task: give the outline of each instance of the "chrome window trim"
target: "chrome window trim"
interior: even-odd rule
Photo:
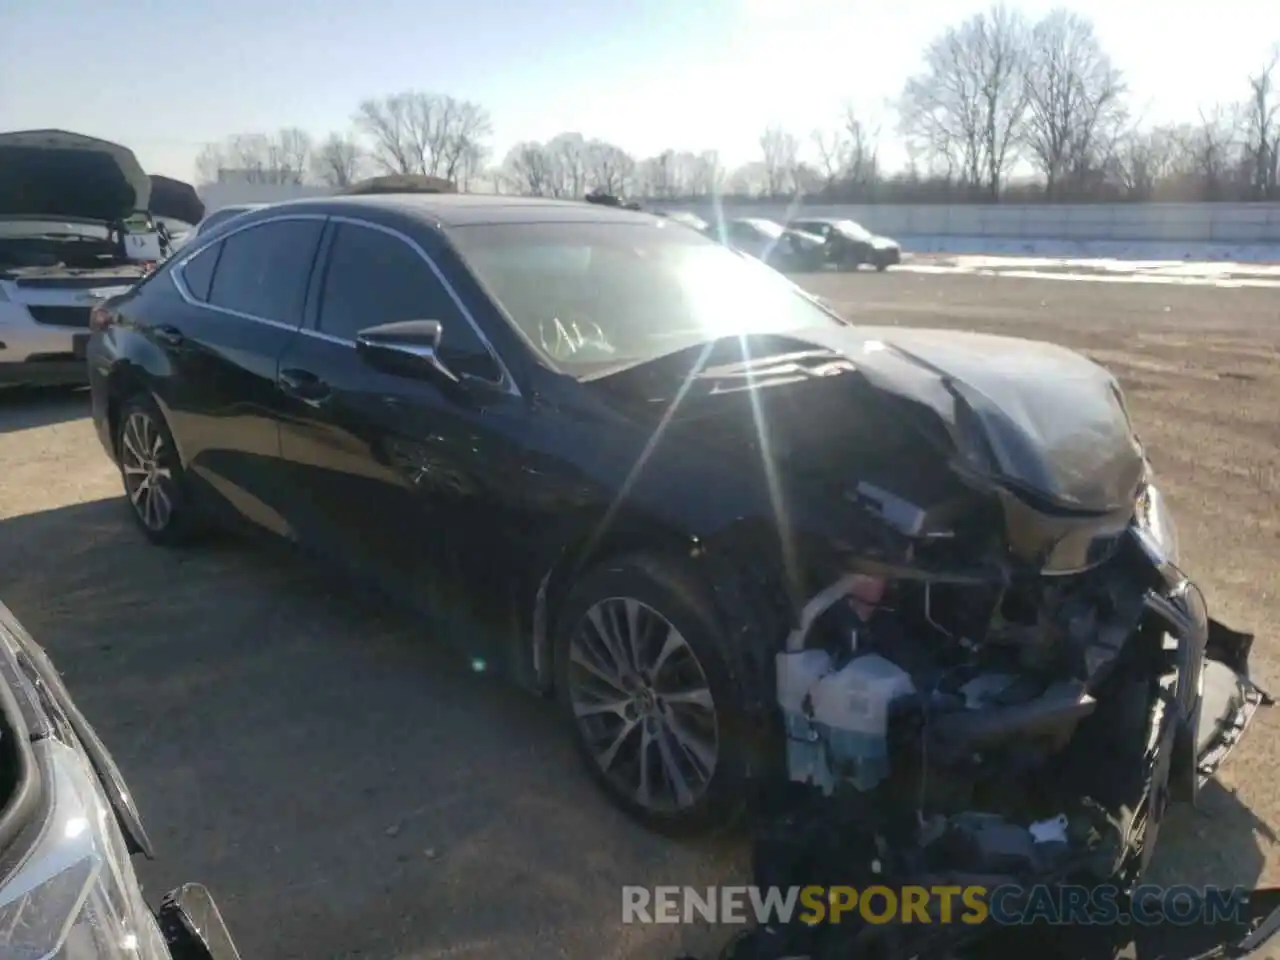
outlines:
[[[523,395],[509,369],[457,292],[431,257],[414,239],[396,229],[348,215],[311,213],[282,213],[242,225],[216,237],[206,238],[195,250],[185,251],[169,270],[169,277],[183,300],[190,306],[260,323],[338,345],[355,348],[356,341],[307,328],[304,323],[296,326],[276,320],[245,313],[201,301],[194,297],[186,285],[183,270],[187,264],[216,244],[247,230],[277,222],[293,220],[311,220],[330,221],[373,230],[386,234],[406,244],[423,260],[498,367],[500,374],[496,381],[469,374],[460,374],[464,378],[497,388],[517,399]]]

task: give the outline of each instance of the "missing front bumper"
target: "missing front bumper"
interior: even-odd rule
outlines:
[[[1117,890],[1132,889],[1140,880],[1153,853],[1162,820],[1171,801],[1195,799],[1199,788],[1218,768],[1243,737],[1258,708],[1274,701],[1250,679],[1248,660],[1253,638],[1210,619],[1200,590],[1172,570],[1162,589],[1151,594],[1147,606],[1169,638],[1154,673],[1136,675],[1129,681],[1131,694],[1116,699],[1092,732],[1092,743],[1103,746],[1113,739],[1124,740],[1127,746],[1103,756],[1084,744],[1061,755],[1059,766],[1073,772],[1051,777],[1082,794],[1072,823],[1088,819],[1092,807],[1101,842],[1077,849],[1050,868],[1040,869],[1037,856],[1023,856],[1021,870],[985,870],[997,861],[986,853],[1004,853],[1002,836],[1018,831],[1014,824],[994,824],[991,840],[969,834],[980,855],[973,869],[911,872],[910,863],[923,864],[922,847],[897,860],[909,869],[886,874],[885,840],[867,827],[875,800],[866,792],[816,799],[811,788],[788,784],[798,803],[782,798],[778,809],[761,809],[754,855],[754,881],[759,887],[905,885],[956,883],[1055,886],[1064,882],[1107,885]],[[883,948],[888,956],[921,956],[940,948],[948,957],[961,940],[985,935],[973,929],[914,930],[891,923],[892,930],[781,927],[761,928],[728,955],[735,957],[768,958],[844,955]],[[1012,845],[1020,856],[1027,844],[1015,841]]]

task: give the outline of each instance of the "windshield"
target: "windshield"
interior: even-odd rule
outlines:
[[[849,235],[858,239],[868,239],[873,235],[859,224],[850,220],[841,220],[840,227]]]
[[[773,269],[729,250],[703,235],[664,223],[609,222],[567,223],[480,224],[455,227],[449,231],[457,249],[523,333],[564,371],[577,375],[642,362],[698,343],[725,336],[783,332],[842,324]]]

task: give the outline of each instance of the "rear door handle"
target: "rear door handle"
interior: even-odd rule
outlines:
[[[166,345],[174,347],[180,346],[185,342],[185,337],[181,330],[174,326],[170,325],[164,325],[154,328],[154,333],[157,339]]]
[[[326,399],[332,393],[329,385],[311,372],[298,369],[285,369],[280,371],[277,378],[280,389],[285,393],[311,404],[316,404]]]

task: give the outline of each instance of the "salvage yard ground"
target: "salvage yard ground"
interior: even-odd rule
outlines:
[[[590,786],[550,708],[494,682],[425,638],[415,624],[364,599],[347,597],[331,579],[286,554],[230,542],[182,555],[149,548],[128,521],[117,478],[91,431],[83,395],[0,396],[0,594],[64,670],[71,690],[117,756],[147,820],[160,857],[140,870],[149,892],[197,878],[213,889],[246,958],[657,958],[716,947],[726,934],[698,928],[620,926],[621,885],[741,883],[747,863],[742,840],[682,845],[649,836],[612,811]],[[1061,281],[906,271],[822,276],[806,282],[848,316],[874,323],[940,326],[1055,340],[1088,353],[1118,373],[1180,523],[1185,558],[1220,618],[1260,635],[1254,662],[1263,681],[1280,687],[1280,650],[1275,637],[1280,577],[1280,290]],[[1157,878],[1182,883],[1280,883],[1280,854],[1269,825],[1280,823],[1280,711],[1266,712],[1195,814],[1178,815],[1163,831]]]

